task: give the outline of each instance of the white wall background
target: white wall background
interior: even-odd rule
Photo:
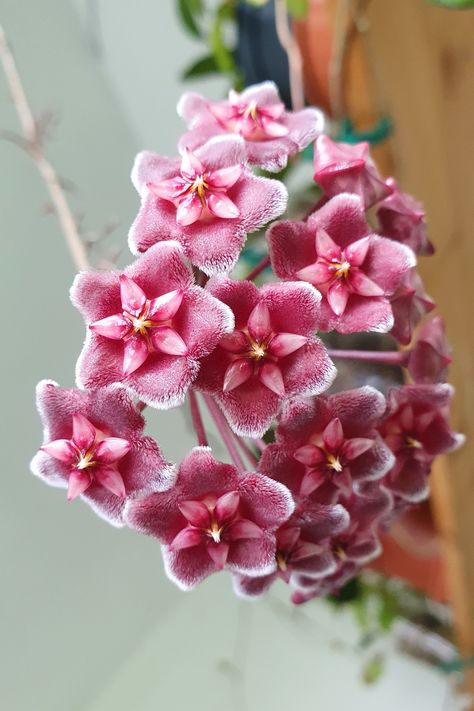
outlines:
[[[14,144],[0,140],[1,294],[3,324],[0,371],[3,376],[0,416],[1,452],[0,542],[2,553],[0,596],[0,709],[7,711],[135,711],[178,710],[269,711],[292,710],[443,711],[445,680],[430,669],[392,653],[383,680],[371,689],[360,684],[361,657],[355,646],[357,631],[348,617],[335,617],[322,603],[296,611],[289,608],[282,588],[268,600],[254,604],[235,601],[226,576],[210,580],[193,594],[183,595],[164,579],[156,542],[108,527],[79,502],[67,504],[62,491],[47,488],[28,474],[28,463],[41,438],[33,403],[34,385],[45,376],[68,386],[73,385],[73,366],[84,334],[81,320],[66,298],[74,272],[54,218],[45,214],[46,194],[29,158]],[[103,226],[112,219],[120,221],[114,239],[123,243],[138,203],[128,177],[135,151],[145,147],[172,154],[181,127],[173,109],[182,89],[177,80],[178,72],[201,50],[185,37],[175,20],[173,0],[98,0],[103,52],[100,61],[91,51],[87,0],[0,0],[0,19],[12,43],[30,100],[37,113],[52,109],[60,119],[47,151],[60,173],[76,186],[71,199],[88,228]],[[180,412],[150,415],[150,429],[170,457],[179,459],[193,440]],[[0,75],[0,130],[17,130],[17,123],[4,80]],[[225,86],[220,79],[204,87],[218,96]]]

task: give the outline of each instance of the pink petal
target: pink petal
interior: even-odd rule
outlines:
[[[333,473],[332,480],[335,485],[340,489],[345,496],[349,497],[352,492],[352,480],[351,476],[350,471],[346,466],[341,472]]]
[[[316,232],[316,250],[318,257],[323,257],[330,261],[332,259],[339,259],[341,255],[341,248],[336,244],[325,230],[319,227]]]
[[[232,333],[223,336],[219,342],[219,346],[226,351],[237,354],[246,351],[248,346],[248,340],[243,332],[237,330]]]
[[[223,542],[218,543],[210,542],[207,546],[206,550],[209,556],[214,562],[218,569],[223,569],[226,563],[229,551],[229,545]]]
[[[355,459],[372,448],[374,444],[374,440],[368,438],[364,438],[353,438],[345,441],[342,448],[342,454],[343,458],[349,461]]]
[[[218,523],[221,524],[230,519],[235,515],[238,509],[240,501],[240,497],[238,491],[231,491],[221,496],[217,501],[215,507],[215,515]]]
[[[251,365],[247,360],[239,359],[229,365],[225,373],[223,387],[223,391],[226,392],[233,390],[245,382],[251,377],[253,370]]]
[[[208,175],[206,181],[211,188],[224,188],[229,189],[236,183],[242,174],[243,168],[241,164],[231,166],[212,171]]]
[[[271,341],[269,345],[269,350],[275,357],[284,357],[294,352],[306,344],[307,340],[307,337],[291,333],[278,333]]]
[[[203,535],[200,529],[188,527],[181,530],[174,538],[170,545],[171,550],[176,551],[200,545],[203,541]]]
[[[196,177],[196,175],[201,175],[204,173],[205,169],[203,165],[193,152],[188,149],[184,148],[183,155],[181,163],[181,173],[186,177],[192,179]]]
[[[187,347],[180,335],[172,328],[166,326],[162,327],[154,328],[151,333],[151,341],[154,348],[159,351],[171,355],[182,356],[187,354]]]
[[[123,309],[133,315],[138,316],[146,302],[146,296],[142,289],[131,279],[123,273],[119,276],[120,282],[120,288],[121,300]]]
[[[147,315],[149,319],[156,321],[166,321],[173,318],[176,314],[180,307],[183,299],[184,293],[182,289],[178,289],[162,295],[150,301]]]
[[[124,341],[123,374],[125,377],[135,372],[146,360],[149,354],[148,347],[144,339],[139,335],[134,335]]]
[[[263,530],[256,524],[254,522],[247,519],[238,519],[227,528],[227,532],[228,536],[231,541],[241,539],[257,539],[263,537]]]
[[[308,496],[314,492],[322,484],[327,480],[327,473],[325,469],[312,469],[306,473],[301,481],[300,490],[300,496],[304,497]]]
[[[344,441],[344,435],[341,421],[336,417],[327,425],[323,433],[323,440],[327,449],[332,452],[339,450]]]
[[[239,208],[235,204],[228,196],[223,193],[211,192],[207,194],[207,205],[212,214],[219,218],[228,219],[232,219],[237,218],[240,214]]]
[[[351,287],[354,291],[356,293],[363,296],[384,296],[384,290],[362,272],[358,269],[351,269],[348,276],[348,280]]]
[[[81,414],[74,414],[72,418],[73,420],[73,433],[72,440],[79,450],[86,451],[90,449],[95,441],[96,433],[95,427],[90,423],[88,419]]]
[[[147,186],[152,193],[158,197],[172,202],[187,188],[187,183],[180,178],[173,178],[157,182],[148,182]]]
[[[274,121],[263,116],[262,119],[262,123],[263,129],[267,137],[272,138],[276,138],[283,137],[288,135],[289,131],[288,127],[276,121]]]
[[[72,464],[78,461],[78,453],[76,449],[73,445],[70,440],[64,439],[57,439],[41,447],[40,450],[45,452],[52,457],[67,464]]]
[[[87,489],[88,489],[92,482],[90,475],[85,471],[73,470],[69,477],[67,497],[68,501],[72,500],[81,494]]]
[[[210,512],[206,505],[200,501],[183,501],[177,505],[179,509],[185,518],[194,526],[201,528],[207,528],[210,524]]]
[[[338,316],[342,315],[346,308],[349,296],[349,291],[344,281],[338,279],[329,289],[326,296],[330,307],[334,313]]]
[[[248,329],[251,337],[259,341],[263,339],[269,335],[272,329],[269,309],[264,302],[260,301],[253,309],[248,319]]]
[[[259,371],[259,378],[262,383],[279,397],[283,397],[285,394],[285,388],[281,371],[279,367],[272,363],[265,363]]]
[[[176,214],[176,220],[179,225],[183,227],[191,225],[200,219],[203,210],[203,206],[200,198],[196,191],[190,193],[179,201]]]
[[[322,462],[326,460],[326,457],[323,451],[318,447],[314,445],[309,444],[298,448],[294,453],[294,458],[301,463],[311,467]]]
[[[121,314],[116,314],[95,322],[89,325],[89,328],[98,334],[107,338],[118,340],[124,338],[131,329],[131,322]]]
[[[296,276],[300,279],[316,285],[324,284],[332,280],[334,276],[334,272],[330,270],[326,264],[322,262],[317,262],[297,271]]]
[[[109,437],[100,442],[95,449],[94,458],[103,463],[110,464],[114,463],[122,458],[130,451],[131,443],[125,439],[114,437]]]
[[[98,466],[94,471],[94,477],[102,486],[123,500],[126,496],[125,484],[119,470],[109,466]]]
[[[345,251],[346,259],[350,262],[352,266],[361,266],[365,259],[370,245],[371,236],[366,236],[354,242],[346,247]]]

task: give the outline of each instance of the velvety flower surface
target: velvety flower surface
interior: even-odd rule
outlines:
[[[140,493],[167,488],[173,481],[173,469],[165,461],[153,438],[143,435],[144,419],[126,392],[118,388],[110,387],[94,391],[61,388],[55,382],[43,380],[39,383],[37,389],[37,405],[44,428],[44,444],[31,462],[32,472],[52,486],[68,488],[68,500],[81,496],[99,515],[115,525],[122,525],[122,517],[125,500]]]
[[[208,274],[231,270],[236,263],[248,233],[255,231],[284,212],[287,201],[287,191],[282,182],[256,176],[245,166],[246,157],[243,139],[236,136],[225,136],[210,141],[193,153],[185,148],[182,158],[166,158],[150,152],[142,152],[137,156],[132,173],[132,180],[141,198],[141,208],[130,230],[129,242],[132,253],[143,252],[159,241],[174,239],[181,243],[186,254],[193,263]]]
[[[126,519],[129,526],[143,533],[156,537],[161,542],[166,573],[181,589],[190,589],[214,572],[224,569],[251,576],[270,574],[276,569],[276,545],[275,532],[292,514],[294,507],[293,498],[284,486],[258,473],[239,474],[235,467],[215,461],[208,447],[195,447],[181,464],[175,486],[168,491],[156,493],[131,501],[126,512]]]
[[[432,300],[425,292],[420,278],[415,267],[407,271],[402,280],[399,287],[390,300],[394,321],[390,334],[402,345],[408,345],[412,338],[413,330],[423,317],[435,308],[435,304]]]
[[[310,282],[323,294],[319,328],[325,331],[336,330],[342,333],[351,333],[365,330],[387,332],[393,325],[393,316],[389,298],[395,293],[407,271],[417,262],[415,256],[409,248],[401,244],[371,233],[371,229],[366,220],[362,203],[357,196],[344,194],[333,198],[303,222],[283,221],[273,224],[268,233],[268,240],[272,265],[275,272],[281,279],[299,279]]]
[[[428,477],[434,458],[439,454],[453,450],[462,444],[465,438],[461,435],[452,432],[448,423],[449,409],[453,391],[452,387],[446,384],[436,385],[411,385],[393,389],[389,392],[387,413],[380,430],[385,441],[395,455],[395,464],[384,480],[384,486],[398,496],[408,501],[421,501],[428,495]]]
[[[234,589],[240,597],[256,597],[264,594],[278,578],[290,584],[296,575],[309,576],[314,581],[335,571],[336,567],[330,544],[331,537],[341,534],[349,525],[349,515],[341,505],[320,505],[307,501],[303,507],[299,506],[291,518],[276,532],[276,571],[265,576],[252,577],[239,575],[234,576]]]
[[[383,181],[370,155],[370,145],[366,142],[352,144],[335,142],[325,135],[320,135],[316,141],[314,152],[314,179],[328,197],[332,197],[341,193],[352,193],[359,196],[365,208],[369,207],[390,195],[393,189],[392,185]]]
[[[438,316],[429,320],[419,332],[409,356],[408,365],[409,372],[414,382],[422,384],[438,383],[446,380],[448,367],[451,362],[451,350],[445,333],[444,320]]]
[[[221,339],[218,347],[202,364],[196,387],[213,395],[223,410],[233,430],[239,434],[260,437],[269,427],[282,401],[292,395],[317,394],[329,387],[335,375],[335,369],[322,343],[313,335],[318,326],[320,295],[311,285],[299,283],[271,284],[258,289],[252,282],[215,278],[206,285],[212,295],[230,307],[235,317],[235,331]]]
[[[396,182],[392,177],[385,182],[393,192],[378,205],[377,216],[379,220],[381,234],[403,243],[410,247],[418,255],[430,255],[434,253],[434,248],[427,235],[426,215],[422,205],[409,194],[400,191]]]
[[[212,102],[194,92],[185,93],[178,104],[178,112],[190,130],[180,139],[180,146],[194,149],[215,135],[237,134],[244,139],[247,157],[249,162],[271,172],[278,172],[287,165],[288,157],[296,155],[313,141],[322,131],[324,120],[321,112],[313,108],[306,108],[297,112],[286,111],[274,82],[266,82],[246,88],[240,95],[230,90],[228,101]]]
[[[183,260],[182,250],[176,242],[164,242],[154,246],[122,272],[82,272],[76,278],[71,290],[71,300],[83,316],[88,327],[86,340],[77,365],[77,379],[81,386],[96,388],[119,382],[146,403],[159,408],[168,408],[182,403],[189,387],[196,377],[201,359],[214,349],[222,336],[233,328],[233,317],[230,309],[201,288],[193,285],[192,272]]]
[[[276,443],[267,447],[261,458],[261,469],[286,485],[297,499],[310,496],[321,490],[322,499],[347,497],[364,482],[380,479],[390,470],[394,463],[394,457],[387,445],[383,442],[377,430],[385,411],[386,405],[384,395],[369,386],[332,395],[313,398],[291,400],[283,406],[276,432]]]

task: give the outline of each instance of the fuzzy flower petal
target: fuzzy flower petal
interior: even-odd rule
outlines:
[[[37,387],[37,405],[44,427],[44,444],[32,460],[31,468],[34,473],[50,485],[69,489],[68,499],[80,496],[100,516],[115,526],[123,526],[123,511],[126,500],[149,491],[162,490],[170,486],[174,479],[173,467],[167,464],[153,439],[143,435],[144,419],[125,391],[114,387],[108,387],[93,391],[62,388],[52,381],[40,381]],[[74,451],[74,458],[65,459],[61,450],[50,446],[54,442],[69,442],[68,452]]]
[[[192,273],[184,262],[181,248],[176,242],[164,242],[156,245],[123,272],[83,272],[76,277],[71,292],[72,302],[80,311],[89,327],[84,347],[77,364],[77,377],[79,385],[94,388],[120,383],[147,404],[160,408],[168,408],[182,403],[189,387],[196,377],[202,359],[214,349],[222,336],[233,329],[233,317],[230,309],[201,288],[193,285]],[[119,339],[96,326],[115,314],[123,315],[129,323],[127,332]]]
[[[186,174],[179,158],[171,159],[147,152],[138,154],[132,173],[132,180],[141,198],[141,209],[130,230],[129,243],[133,253],[143,252],[158,242],[171,239],[180,242],[186,255],[197,266],[208,274],[231,270],[237,261],[247,234],[255,231],[284,212],[287,201],[286,189],[281,182],[253,175],[244,165],[246,158],[243,140],[236,136],[226,136],[212,140],[193,154],[188,151],[184,155],[192,156],[198,161],[199,169],[191,166]],[[164,191],[161,187],[171,181],[182,181],[175,191]]]

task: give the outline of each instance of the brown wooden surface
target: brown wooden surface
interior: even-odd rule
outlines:
[[[396,176],[404,188],[423,200],[429,217],[430,233],[437,249],[435,257],[421,260],[421,272],[428,291],[439,305],[439,311],[445,318],[455,357],[449,378],[456,388],[452,420],[454,427],[467,435],[468,441],[464,448],[440,461],[433,476],[433,505],[438,527],[442,535],[449,586],[455,617],[458,643],[462,654],[467,657],[474,654],[474,471],[473,452],[474,430],[474,156],[474,11],[453,11],[432,6],[425,0],[372,0],[369,11],[371,58],[376,70],[379,89],[397,128],[393,140]],[[474,669],[466,675],[467,688],[474,694]]]

